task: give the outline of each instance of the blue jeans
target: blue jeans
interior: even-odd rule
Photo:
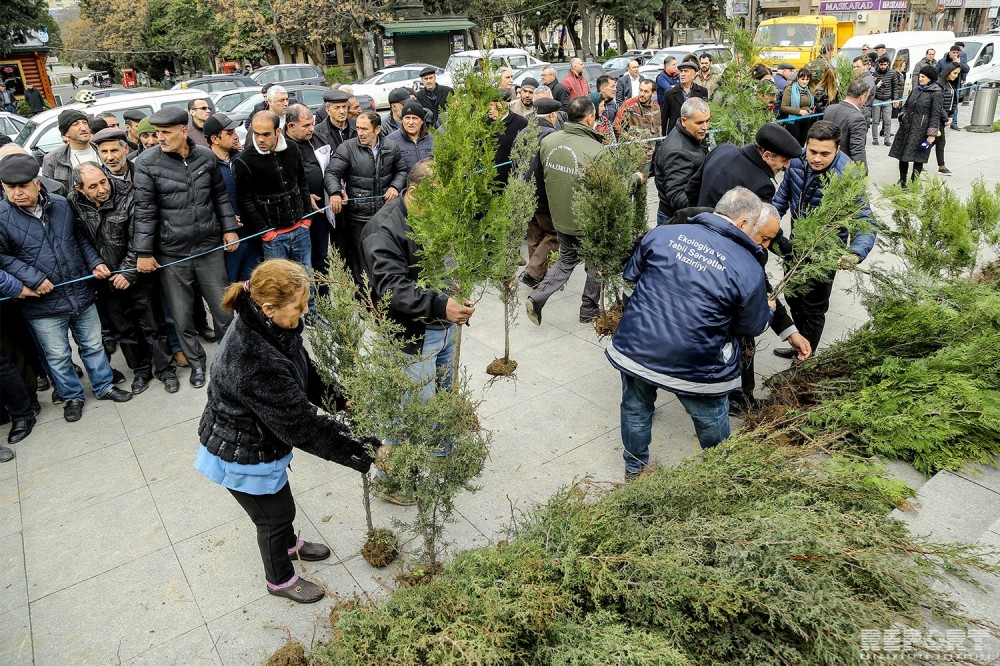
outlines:
[[[627,472],[640,472],[648,466],[652,419],[658,387],[644,380],[622,373],[622,398],[620,410],[621,435],[624,448],[624,460]],[[706,449],[715,446],[730,435],[730,428],[728,410],[729,402],[728,395],[697,397],[678,395],[678,399],[692,418],[701,448]]]
[[[669,223],[673,216],[668,216],[664,214],[658,210],[657,212],[656,221],[657,226],[665,225]]]
[[[304,265],[311,278],[311,244],[310,229],[306,227],[300,227],[292,231],[278,235],[274,240],[267,242],[262,242],[262,255],[264,260],[278,258],[288,259]],[[308,307],[310,314],[315,312],[313,294],[314,288],[311,286]],[[319,222],[314,220],[313,225]]]
[[[262,241],[258,237],[247,240],[241,240],[236,251],[223,253],[228,282],[242,282],[248,280],[253,270],[262,259]]]
[[[444,329],[426,329],[423,345],[420,355],[413,357],[414,361],[406,368],[406,372],[409,377],[423,382],[420,394],[421,400],[429,400],[436,390],[451,390],[455,347],[454,338],[456,329],[453,324]]]
[[[50,370],[52,379],[60,396],[66,400],[84,399],[84,388],[73,367],[68,335],[71,330],[79,349],[79,353],[96,397],[105,396],[112,388],[112,371],[103,347],[100,320],[96,308],[93,304],[76,315],[64,315],[28,320],[34,332]]]

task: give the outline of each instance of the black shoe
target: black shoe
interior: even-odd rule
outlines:
[[[268,592],[272,595],[286,598],[299,603],[313,603],[322,599],[325,595],[324,591],[316,584],[301,578],[299,578],[295,584],[289,587],[277,590],[273,590],[268,587]]]
[[[113,368],[112,371],[113,376],[112,383],[114,385],[119,385],[125,382],[126,378],[124,374],[120,371]]]
[[[173,374],[165,375],[162,379],[165,389],[169,393],[175,393],[179,391],[179,381],[176,374],[171,373]]]
[[[217,339],[216,335],[213,329],[209,328],[206,328],[199,331],[199,335],[201,336],[203,340],[210,343],[216,341]]]
[[[885,139],[884,142],[883,142],[885,146],[891,146],[891,142],[889,139]]]
[[[106,353],[109,357],[114,354],[117,348],[117,341],[113,338],[104,338],[102,342]]]
[[[37,416],[41,411],[41,407],[37,397],[32,397],[29,403],[33,413]]]
[[[131,385],[131,391],[133,395],[137,395],[147,390],[151,381],[152,377],[149,375],[140,374],[135,376]]]
[[[109,400],[120,403],[130,401],[134,394],[125,391],[114,386],[112,388],[104,395],[97,398],[100,400]]]
[[[300,558],[304,561],[319,561],[324,560],[330,557],[331,551],[326,545],[317,543],[303,542],[303,545],[297,550],[289,554],[292,560]]]
[[[64,399],[59,395],[58,391],[54,389],[52,392],[51,396],[52,404],[57,405],[64,403]]]
[[[83,368],[75,363],[73,363],[74,370],[78,378],[82,378],[84,373]]]
[[[29,437],[36,422],[34,415],[26,419],[18,419],[14,420],[13,425],[8,435],[8,443],[15,444]]]
[[[525,272],[522,272],[519,277],[520,281],[527,286],[531,288],[535,288],[541,281],[534,278]]]
[[[38,376],[36,380],[36,390],[42,392],[49,390],[51,386],[50,380],[44,374]]]
[[[531,322],[537,326],[540,326],[542,321],[541,312],[541,307],[536,305],[534,301],[529,296],[525,302],[527,316]]]
[[[84,401],[83,399],[72,399],[67,401],[64,406],[64,419],[68,422],[74,422],[79,421],[82,416]]]
[[[796,350],[790,347],[785,347],[783,348],[776,348],[773,350],[773,354],[781,358],[787,359],[791,359],[796,358],[797,354]]]
[[[580,323],[592,323],[600,314],[585,314],[581,313],[579,317]]]
[[[0,447],[0,463],[7,462],[14,458],[14,452],[10,449],[6,447]]]
[[[204,386],[206,382],[206,378],[205,369],[202,367],[198,367],[191,365],[191,373],[189,379],[191,385],[196,388],[200,388]]]
[[[760,401],[752,396],[742,392],[730,395],[729,408],[729,413],[734,416],[742,416],[749,412],[757,410],[760,406]]]

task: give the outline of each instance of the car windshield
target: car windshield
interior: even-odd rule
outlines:
[[[231,94],[221,98],[215,102],[216,110],[218,112],[230,112],[241,100],[241,94]]]
[[[14,141],[16,143],[22,147],[26,145],[28,139],[38,126],[37,124],[29,120],[21,129]]]
[[[541,82],[541,73],[544,66],[537,66],[535,67],[531,67],[517,72],[514,77],[514,85],[518,87],[525,78],[533,78],[540,82]]]
[[[377,70],[374,75],[360,82],[362,84],[373,84],[377,83],[380,78],[385,74],[385,70]]]
[[[974,62],[982,47],[982,43],[978,42],[965,40],[965,52],[969,63]]]
[[[665,61],[668,56],[673,56],[679,64],[685,56],[687,56],[689,52],[678,50],[665,50],[659,52],[644,64],[652,66],[662,67]]]
[[[811,47],[815,45],[818,37],[818,24],[805,24],[789,23],[791,24],[763,25],[758,27],[755,41],[759,46],[800,47]]]
[[[253,109],[255,105],[259,103],[263,100],[263,96],[259,93],[255,93],[232,108],[232,113],[245,113],[249,114]]]
[[[468,56],[451,55],[449,58],[444,69],[449,72],[454,72],[464,68],[471,68],[474,64],[475,58]]]

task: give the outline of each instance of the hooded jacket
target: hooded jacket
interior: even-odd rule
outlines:
[[[603,147],[601,134],[579,123],[566,122],[561,131],[553,132],[541,140],[539,151],[548,202],[553,225],[557,232],[576,236],[580,235],[580,227],[573,214],[572,207],[573,193],[581,187],[580,173],[583,167],[598,155]]]
[[[283,134],[279,133],[274,151],[263,152],[257,144],[255,136],[251,138],[250,144],[232,163],[243,229],[250,234],[272,228],[281,229],[292,226],[311,209],[308,185],[299,151],[294,147],[289,147]]]
[[[624,270],[624,280],[636,284],[606,354],[615,369],[679,395],[719,396],[741,388],[740,337],[754,338],[771,324],[764,271],[757,255],[763,251],[746,234],[729,221],[712,213],[703,213],[691,218],[688,224],[658,226],[645,235]]]
[[[133,187],[129,182],[108,179],[111,192],[109,199],[98,207],[79,191],[74,190],[68,199],[78,223],[107,266],[112,271],[124,270],[123,276],[133,285],[139,277],[135,269],[137,257],[132,244],[133,234],[134,202]]]

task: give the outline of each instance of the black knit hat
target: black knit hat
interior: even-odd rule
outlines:
[[[936,67],[929,65],[925,65],[919,70],[919,74],[926,76],[932,83],[937,80],[939,73]]]
[[[59,113],[58,120],[58,127],[61,135],[65,135],[69,128],[75,123],[80,120],[85,120],[89,122],[88,116],[76,109],[67,109]]]
[[[402,118],[408,115],[413,115],[423,119],[425,116],[425,111],[422,105],[420,105],[416,100],[412,100],[404,104],[400,117]]]

